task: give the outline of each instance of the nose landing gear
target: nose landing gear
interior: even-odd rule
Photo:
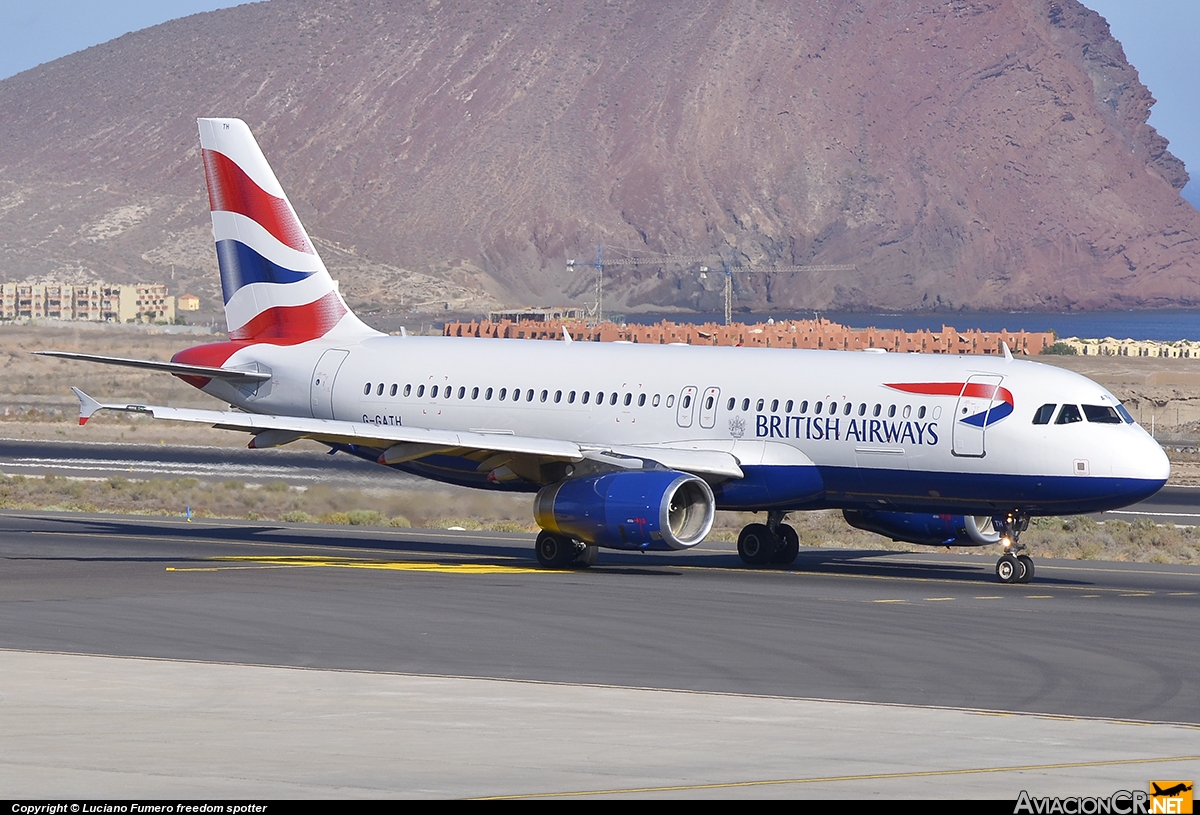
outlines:
[[[1022,552],[1026,547],[1019,543],[1019,536],[1028,526],[1030,517],[1019,511],[1012,511],[1003,518],[994,518],[994,524],[1001,533],[1001,545],[1004,549],[1004,553],[999,559],[996,565],[996,574],[999,581],[1006,584],[1015,583],[1029,583],[1032,579],[1035,571],[1033,559]]]

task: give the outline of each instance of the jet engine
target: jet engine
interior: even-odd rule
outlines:
[[[888,537],[894,540],[932,546],[982,546],[998,543],[1001,537],[990,516],[909,513],[882,511],[843,510],[844,518],[851,526]]]
[[[667,551],[690,548],[701,542],[710,530],[714,519],[715,501],[709,485],[699,477],[666,469],[616,472],[567,480],[544,488],[536,496],[534,509],[536,521],[544,530],[577,539],[589,544],[618,549]]]

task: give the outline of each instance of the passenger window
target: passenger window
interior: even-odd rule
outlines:
[[[643,393],[639,395],[638,402],[638,407],[643,407],[646,402],[646,395],[647,394]]]
[[[829,415],[836,415],[837,411],[837,406],[836,402],[830,402],[828,410]]]
[[[774,413],[778,411],[779,402],[778,399],[773,399],[771,403],[771,412]]]
[[[632,394],[626,392],[623,402],[624,406],[630,406],[632,399]]]
[[[705,405],[705,410],[711,410],[714,403],[714,399],[711,395],[706,398]]]
[[[1041,405],[1035,413],[1033,420],[1033,425],[1045,425],[1050,423],[1057,405],[1053,403]]]
[[[906,419],[910,418],[911,414],[911,405],[905,405],[903,409],[902,414],[903,418]]]
[[[872,414],[874,417],[878,417],[880,415],[882,407],[878,402],[873,408]]]
[[[691,398],[690,394],[683,397],[682,406],[685,410],[690,408]]]
[[[655,394],[652,400],[652,407],[658,407],[660,403],[660,394]]]
[[[764,400],[760,398],[756,403],[756,409],[755,407],[756,412],[762,412],[764,407]]]
[[[425,387],[423,384],[418,386],[417,393],[417,398],[423,397],[425,389]]]
[[[814,415],[820,415],[822,411],[823,406],[822,402],[818,401],[814,406]]]
[[[473,387],[471,394],[471,399],[476,400],[479,395],[479,387]]]
[[[807,412],[808,406],[808,402],[805,400],[800,403],[799,413],[804,414]]]
[[[561,402],[562,396],[562,390],[556,390],[554,397],[554,401],[556,404]]]
[[[746,412],[749,408],[750,400],[747,398],[743,398],[741,410]]]
[[[926,414],[926,406],[923,405],[919,407],[918,414],[918,419],[923,419]]]
[[[507,388],[501,388],[497,395],[498,401],[505,401],[507,394]]]
[[[792,411],[794,405],[793,400],[787,400],[785,407],[785,413],[790,414]]]
[[[610,405],[616,405],[618,397],[618,392],[613,392],[610,397]]]
[[[848,415],[852,412],[853,406],[852,402],[847,402],[844,406],[843,411],[843,415]]]
[[[436,398],[438,394],[439,390],[439,386],[436,385],[431,388],[430,393],[430,398]]]
[[[727,402],[727,410],[733,411],[736,402],[736,398],[730,397]]]
[[[896,413],[896,405],[890,405],[888,409],[888,414],[887,414],[889,418],[894,418]]]
[[[570,391],[568,395],[568,404],[574,404],[576,396],[576,391]]]
[[[372,387],[371,383],[367,383],[364,387],[363,395],[369,395]]]
[[[1101,405],[1085,405],[1082,406],[1087,421],[1097,423],[1121,424],[1121,419],[1116,410],[1112,407]]]
[[[461,386],[460,387],[458,393],[458,398],[462,400],[465,396],[465,387]]]
[[[858,410],[858,414],[860,417],[865,415],[867,407],[865,403],[860,403]]]
[[[382,396],[384,389],[384,383],[378,383],[376,394],[378,396]]]
[[[540,401],[544,403],[548,398],[548,390],[542,390],[540,396]]]
[[[398,384],[392,384],[389,393],[389,397],[396,397],[398,390]]]
[[[589,400],[590,393],[588,391],[584,391],[582,395],[582,404],[588,404]]]
[[[526,401],[532,402],[534,399],[535,393],[533,389],[529,389],[526,394]],[[542,401],[546,400],[545,399],[545,395],[543,391]]]
[[[493,394],[493,388],[487,387],[485,394],[485,401],[491,401]]]
[[[673,407],[674,403],[674,394],[669,394],[666,399],[665,407],[669,409]]]
[[[1081,422],[1083,418],[1077,406],[1070,404],[1064,404],[1059,413],[1056,423],[1060,425]]]
[[[403,395],[408,398],[411,394],[411,384],[406,384],[404,388]]]

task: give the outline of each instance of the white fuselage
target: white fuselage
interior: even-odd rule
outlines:
[[[254,364],[274,377],[255,391],[214,382],[205,390],[242,408],[259,413],[568,440],[595,445],[661,446],[730,452],[774,492],[768,496],[730,484],[717,494],[720,508],[841,506],[988,511],[1023,504],[1042,514],[1121,506],[1155,491],[1165,480],[1170,469],[1159,445],[1138,425],[1127,422],[1032,423],[1041,405],[1119,406],[1112,394],[1085,377],[1047,365],[996,356],[961,356],[515,340],[376,336],[351,344],[312,342],[294,346],[252,345],[231,356],[227,368]],[[981,418],[990,403],[959,392],[968,381],[994,387],[991,420]],[[406,467],[434,478],[488,486],[432,465]],[[788,480],[813,467],[821,475],[819,496],[810,484],[787,487]],[[963,419],[979,415],[975,426]]]

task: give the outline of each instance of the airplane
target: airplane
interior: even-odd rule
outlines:
[[[1032,517],[1098,512],[1136,503],[1155,493],[1168,479],[1169,463],[1162,449],[1110,392],[1082,375],[1011,356],[964,356],[568,341],[542,341],[386,335],[367,326],[347,306],[246,123],[236,118],[198,119],[229,339],[180,350],[169,363],[51,350],[46,355],[165,371],[229,405],[228,411],[98,401],[77,388],[81,425],[99,410],[125,411],[251,433],[250,448],[270,448],[306,438],[389,468],[453,484],[534,494],[537,561],[548,569],[580,568],[594,564],[599,549],[666,551],[695,548],[710,533],[716,510],[765,512],[765,523],[749,523],[739,533],[737,553],[748,566],[793,563],[800,539],[786,517],[795,511],[839,509],[851,525],[902,541],[933,546],[1001,546],[995,574],[1003,584],[1032,581],[1035,566],[1019,539]]]
[[[1191,791],[1194,787],[1185,782],[1181,782],[1165,789],[1160,788],[1156,783],[1151,782],[1154,791],[1150,794],[1154,797],[1172,797],[1177,796],[1181,793]]]

